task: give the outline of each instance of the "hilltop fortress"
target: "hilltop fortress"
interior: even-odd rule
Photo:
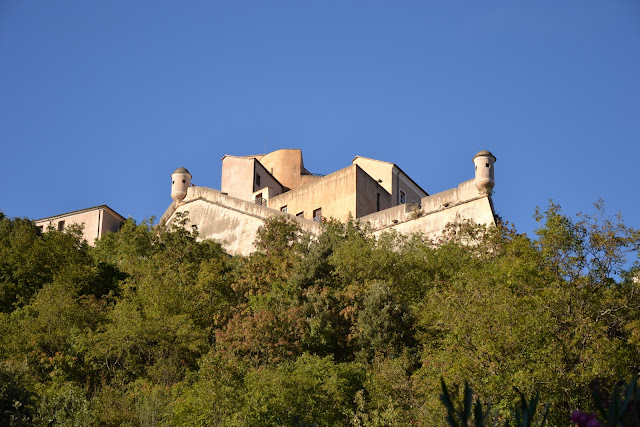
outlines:
[[[276,216],[287,215],[305,230],[315,234],[320,234],[322,221],[330,217],[342,221],[353,219],[370,225],[373,235],[392,230],[405,234],[420,232],[431,238],[439,235],[447,224],[470,220],[478,224],[495,225],[494,212],[490,194],[494,184],[494,165],[496,158],[488,151],[482,150],[473,157],[475,178],[459,184],[457,188],[430,195],[396,165],[392,163],[356,156],[350,166],[324,176],[311,173],[304,166],[301,149],[282,149],[264,155],[238,156],[225,155],[222,159],[221,191],[191,185],[192,176],[187,169],[180,167],[172,175],[171,197],[173,201],[160,219],[161,223],[171,224],[179,213],[188,213],[188,226],[198,231],[200,238],[217,240],[231,255],[247,255],[255,250],[254,243],[257,231],[267,220]]]

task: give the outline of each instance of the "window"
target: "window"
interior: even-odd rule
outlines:
[[[281,212],[286,213],[287,213],[287,205],[283,206],[280,209]]]
[[[303,219],[304,215],[304,211],[298,213],[297,212],[296,217],[302,217]]]
[[[402,190],[400,190],[399,199],[399,204],[405,204],[406,202],[406,195],[404,191]]]
[[[489,168],[490,167],[489,163],[486,163],[486,167]]]
[[[58,222],[58,231],[63,231],[65,226],[65,222],[66,221],[62,220]]]
[[[255,179],[256,186],[259,187],[261,186],[261,178],[259,174],[256,174]]]
[[[320,222],[322,222],[322,215],[321,208],[320,208],[313,210],[313,221]]]
[[[377,211],[380,211],[380,193],[377,193],[377,203],[376,207]]]
[[[39,231],[42,233],[44,231],[43,226],[44,225],[39,225],[41,226],[38,226]]]
[[[255,195],[255,204],[262,205],[264,204],[264,199],[263,201],[262,193]]]

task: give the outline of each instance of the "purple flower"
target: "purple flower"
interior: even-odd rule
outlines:
[[[571,416],[571,421],[575,423],[580,427],[602,427],[602,425],[596,418],[595,414],[591,413],[584,413],[578,410],[574,410]]]

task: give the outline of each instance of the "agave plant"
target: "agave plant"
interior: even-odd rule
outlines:
[[[520,392],[520,403],[512,411],[513,417],[513,424],[508,420],[504,422],[499,419],[498,414],[494,414],[490,405],[483,405],[477,395],[474,397],[474,392],[465,380],[464,387],[463,400],[457,409],[443,379],[441,379],[442,392],[440,398],[447,411],[447,422],[450,427],[495,427],[500,426],[502,422],[504,427],[543,427],[546,423],[549,408],[549,404],[545,405],[542,411],[538,412],[539,396],[538,392],[533,398],[529,400]]]
[[[622,382],[615,386],[606,405],[599,387],[594,388],[592,395],[595,405],[604,422],[602,423],[596,420],[594,414],[587,414],[576,410],[572,415],[572,421],[578,424],[579,427],[598,427],[602,426],[613,427],[627,427],[640,426],[640,390],[637,377],[634,377],[629,384]]]
[[[485,424],[492,411],[489,406],[485,410],[478,396],[473,399],[474,392],[465,380],[464,386],[463,401],[460,409],[456,409],[450,394],[443,379],[441,378],[442,393],[439,398],[447,410],[447,421],[450,427],[484,427],[488,424]],[[473,418],[471,416],[473,411]]]

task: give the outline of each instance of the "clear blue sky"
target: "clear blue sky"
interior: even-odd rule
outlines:
[[[282,148],[302,148],[306,167],[313,172],[329,173],[349,165],[356,154],[396,163],[432,195],[473,177],[472,155],[485,148],[497,155],[494,205],[498,213],[525,233],[534,230],[533,211],[552,197],[568,213],[587,211],[600,196],[605,198],[610,213],[621,211],[628,224],[640,228],[639,162],[640,158],[640,3],[636,0],[582,1],[308,1],[46,1],[4,0],[0,2],[0,133],[2,177],[0,209],[10,216],[37,218],[102,204],[136,220],[161,215],[170,203],[170,173],[179,166],[188,167],[196,185],[219,188],[222,155],[249,155]]]

